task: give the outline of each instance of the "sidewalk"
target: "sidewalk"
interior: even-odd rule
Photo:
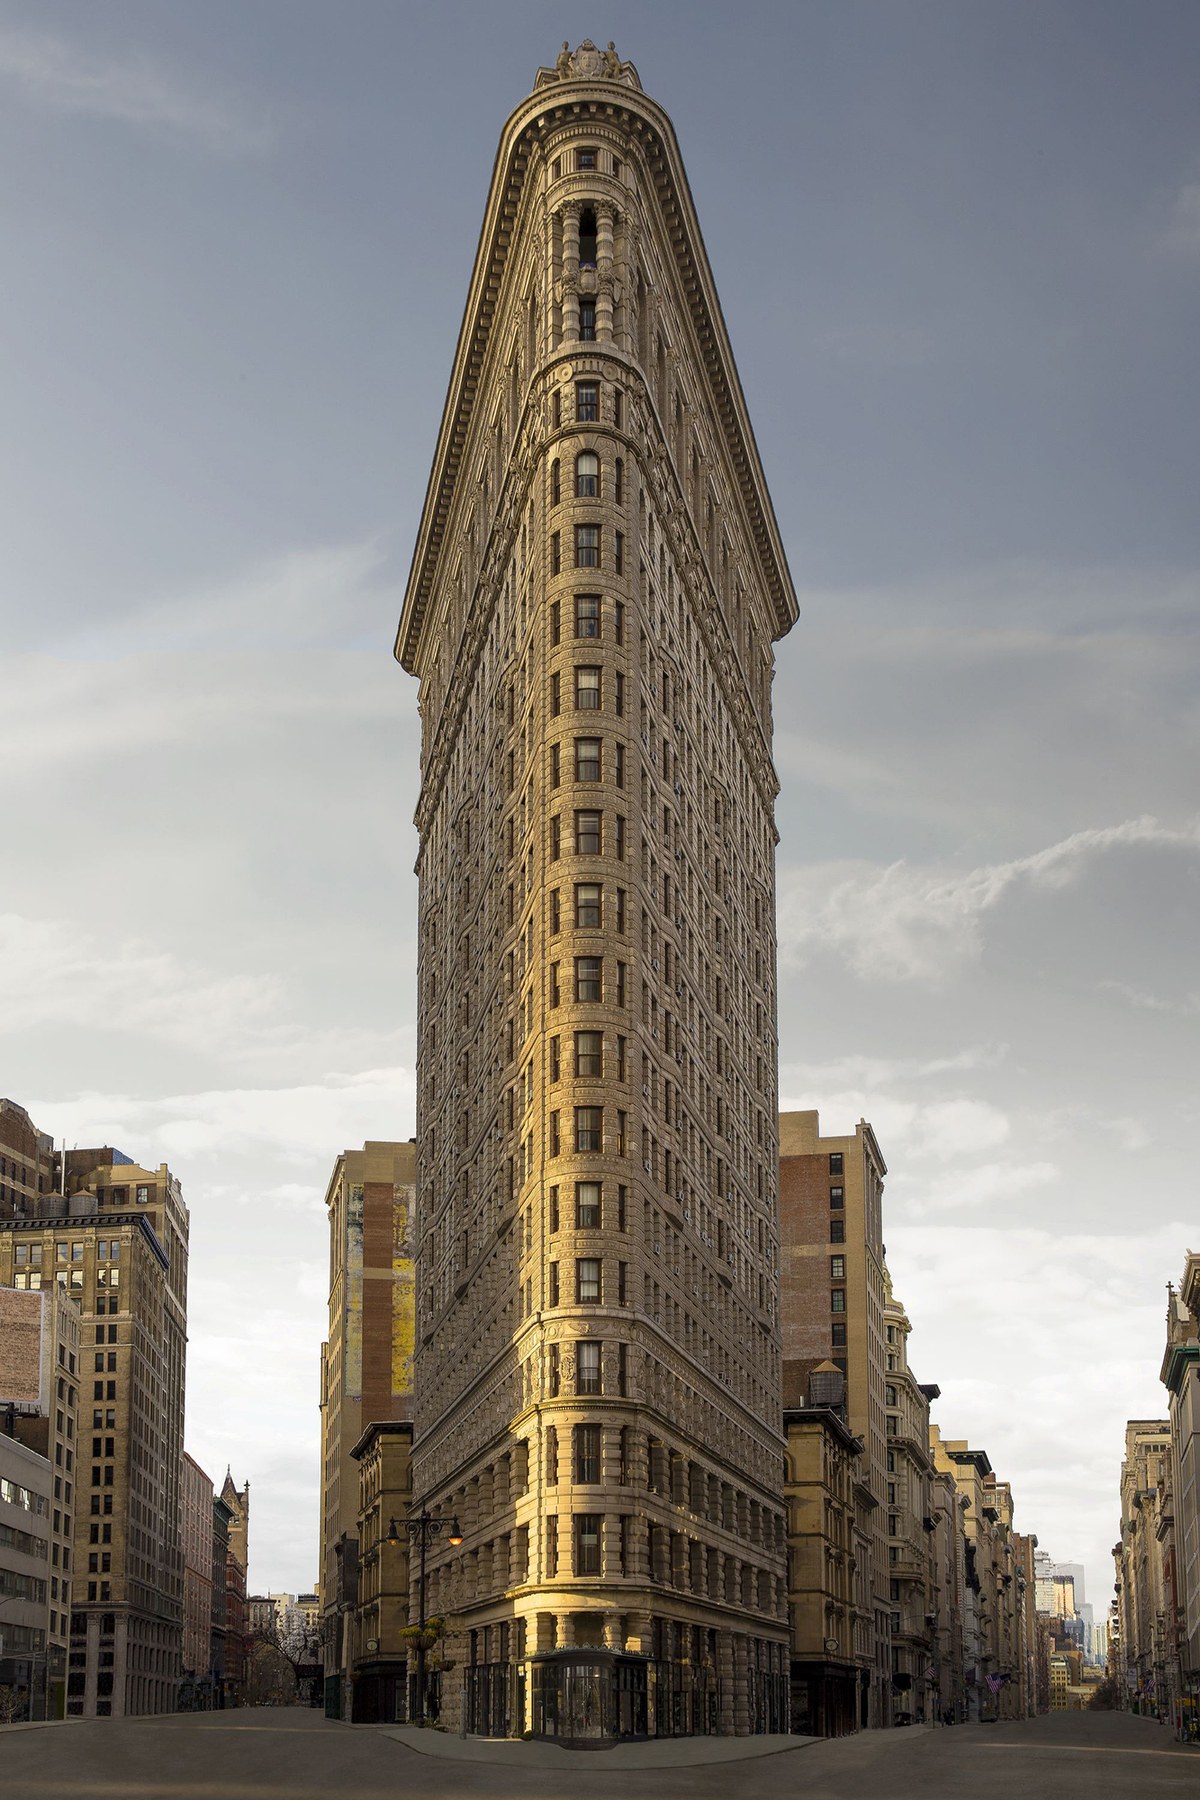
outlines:
[[[541,1740],[463,1738],[433,1729],[394,1725],[379,1731],[420,1755],[450,1760],[499,1764],[514,1768],[565,1769],[614,1772],[704,1766],[768,1757],[798,1751],[820,1740],[801,1736],[767,1735],[738,1738],[708,1736],[667,1738],[622,1743],[595,1750],[572,1750]]]

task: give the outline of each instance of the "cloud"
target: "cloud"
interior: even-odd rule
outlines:
[[[120,59],[98,55],[59,36],[43,32],[0,27],[0,77],[21,89],[32,101],[50,110],[107,120],[202,144],[207,149],[227,155],[255,154],[271,147],[275,133],[266,120],[254,120],[239,112],[225,96],[198,91],[141,53]]]
[[[1109,1588],[1109,1552],[1119,1517],[1119,1472],[1126,1418],[1162,1416],[1166,1398],[1156,1378],[1164,1339],[1165,1282],[1179,1273],[1190,1228],[1183,1220],[1142,1223],[1133,1235],[1061,1233],[1017,1224],[1004,1220],[971,1227],[886,1221],[888,1259],[897,1294],[915,1325],[909,1349],[917,1379],[939,1382],[943,1392],[932,1413],[945,1438],[964,1438],[988,1453],[999,1478],[1013,1481],[1017,1529],[1038,1534],[1042,1547],[1061,1559],[1077,1554],[1087,1565],[1090,1590],[1098,1597]]]
[[[920,981],[939,985],[981,956],[984,918],[1019,884],[1044,891],[1062,890],[1075,882],[1094,860],[1116,849],[1140,846],[1193,852],[1200,844],[1200,821],[1177,829],[1149,816],[1109,827],[1081,830],[1034,853],[960,872],[897,862],[881,869],[862,864],[827,864],[786,871],[780,881],[779,938],[781,963],[800,968],[816,950],[833,950],[860,980]]]
[[[316,1164],[327,1171],[338,1151],[372,1139],[409,1137],[416,1103],[412,1069],[400,1066],[327,1074],[316,1080],[285,1087],[225,1088],[155,1097],[89,1092],[68,1099],[23,1101],[38,1125],[74,1142],[109,1141],[118,1134],[131,1154],[170,1162],[175,1167],[212,1165],[205,1179],[205,1194],[225,1205],[241,1204],[248,1194],[256,1201],[264,1189],[258,1180],[249,1186],[229,1184],[228,1171],[232,1158],[274,1159],[276,1167]],[[315,1191],[303,1182],[274,1180],[265,1191],[273,1206],[287,1204]]]
[[[214,975],[144,940],[129,938],[104,947],[84,926],[64,920],[34,920],[15,913],[0,914],[0,1012],[10,1019],[21,1019],[23,1031],[45,1023],[104,1033],[125,1031],[172,1043],[215,1043],[275,1014],[282,996],[278,981],[266,975]]]

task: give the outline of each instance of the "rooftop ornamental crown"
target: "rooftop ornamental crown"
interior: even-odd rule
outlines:
[[[534,84],[535,90],[556,82],[610,80],[641,91],[641,83],[634,65],[619,58],[611,40],[604,51],[599,50],[590,39],[585,39],[573,53],[565,40],[553,68],[539,67]]]

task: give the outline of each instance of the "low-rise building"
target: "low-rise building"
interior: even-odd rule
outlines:
[[[7,1428],[11,1414],[0,1415],[0,1686],[12,1690],[14,1718],[44,1719],[50,1716],[48,1645],[50,1600],[50,1543],[53,1473],[50,1461],[18,1440]]]
[[[402,1721],[408,1717],[409,1641],[404,1635],[411,1623],[409,1534],[406,1522],[412,1506],[412,1426],[410,1421],[390,1420],[370,1424],[351,1452],[360,1469],[358,1588],[353,1627],[353,1717],[358,1722]]]
[[[845,1423],[845,1377],[832,1361],[817,1362],[807,1378],[807,1404],[785,1406],[788,1591],[791,1640],[790,1659],[791,1730],[815,1736],[839,1736],[857,1729],[862,1721],[863,1698],[871,1679],[870,1663],[855,1654],[856,1475],[864,1446]]]

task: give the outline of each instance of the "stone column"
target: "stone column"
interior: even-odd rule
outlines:
[[[719,1630],[717,1640],[717,1664],[719,1688],[719,1728],[721,1735],[733,1735],[735,1728],[735,1670],[732,1633]]]
[[[733,1735],[749,1735],[751,1730],[749,1687],[749,1646],[747,1638],[739,1633],[733,1639]]]
[[[580,220],[581,208],[579,202],[570,202],[563,208],[563,274],[562,278],[563,300],[563,337],[566,342],[577,341],[579,334],[579,299],[578,295]]]
[[[596,334],[598,342],[611,343],[613,335],[614,297],[613,255],[613,212],[611,206],[598,206],[596,210],[597,226],[597,267],[598,287],[596,313]]]
[[[609,1580],[619,1579],[623,1573],[621,1562],[621,1519],[619,1515],[605,1513],[601,1520],[601,1574],[604,1579]]]

